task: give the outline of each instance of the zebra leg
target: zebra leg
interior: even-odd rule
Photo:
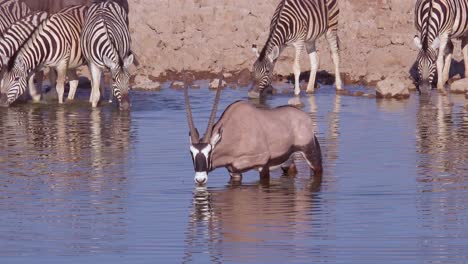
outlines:
[[[67,100],[74,100],[74,99],[78,85],[79,82],[78,77],[76,73],[76,69],[72,69],[67,72],[68,80],[69,78],[70,87],[68,95]]]
[[[447,44],[446,48],[444,51],[445,55],[445,59],[442,76],[443,80],[442,80],[444,84],[447,83],[448,79],[449,79],[449,75],[451,64],[453,52],[453,43],[449,40]]]
[[[30,76],[29,80],[29,84],[28,86],[30,95],[35,103],[39,102],[41,98],[41,95],[38,91],[35,85],[34,80],[36,76],[42,78],[41,74],[38,72]]]
[[[57,72],[57,78],[56,89],[57,91],[59,104],[63,104],[64,91],[64,87],[67,73],[67,68],[66,64],[62,64],[56,68]]]
[[[438,91],[442,94],[446,94],[445,88],[444,85],[445,85],[443,75],[444,59],[444,55],[448,40],[448,36],[446,35],[441,35],[440,37],[439,35],[440,43],[439,50],[436,64],[437,66],[437,74],[438,78],[437,87]]]
[[[92,88],[90,97],[90,101],[92,105],[92,107],[97,107],[100,97],[100,91],[101,77],[102,73],[98,66],[92,63],[89,64],[89,68],[92,78]]]
[[[341,78],[339,65],[340,63],[339,48],[338,41],[337,31],[338,30],[334,29],[333,30],[329,30],[326,32],[326,36],[331,52],[332,59],[335,67],[335,80],[336,90],[342,90],[342,82]]]
[[[292,45],[295,47],[295,58],[293,66],[293,71],[295,79],[295,82],[294,87],[295,85],[294,91],[294,93],[297,97],[300,93],[300,82],[299,80],[301,71],[300,64],[300,56],[302,52],[304,47],[304,43],[302,42],[297,42]]]
[[[468,78],[468,36],[465,36],[462,40],[462,48],[464,60],[464,64],[465,68],[464,78]],[[468,89],[466,89],[467,90],[468,92]]]
[[[309,55],[311,66],[310,76],[306,92],[309,93],[314,93],[316,77],[316,75],[319,65],[319,58],[317,54],[316,46],[315,45],[315,41],[308,43],[306,47]]]

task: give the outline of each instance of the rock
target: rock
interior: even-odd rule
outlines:
[[[223,75],[224,79],[228,79],[232,77],[233,75],[230,73],[223,73]]]
[[[458,80],[453,82],[450,87],[450,92],[453,93],[462,94],[466,92],[464,91],[468,91],[468,78],[466,78],[464,79]]]
[[[298,108],[302,108],[306,106],[305,105],[301,100],[299,97],[296,96],[288,100],[288,105],[290,105],[294,106]]]
[[[137,75],[135,79],[134,89],[137,90],[146,90],[150,91],[161,90],[162,86],[161,83],[154,81],[153,81],[147,77],[149,76],[143,75]]]
[[[214,79],[209,85],[209,89],[218,89],[219,83],[220,80],[218,79]],[[227,85],[227,83],[223,80],[222,79],[221,88],[225,88]]]
[[[196,84],[192,84],[190,87],[193,89],[200,89],[200,85]]]
[[[180,89],[184,88],[184,84],[185,86],[184,82],[180,81],[175,81],[171,84],[171,88],[174,89]]]
[[[395,78],[388,78],[384,80],[377,83],[376,94],[377,98],[394,98],[399,99],[408,98],[409,96],[409,91],[408,87],[405,86],[404,82],[399,79]]]
[[[360,97],[364,95],[364,92],[360,91],[356,91],[353,95],[354,96]]]

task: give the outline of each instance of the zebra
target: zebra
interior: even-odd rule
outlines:
[[[34,31],[39,24],[47,18],[48,14],[45,12],[37,12],[26,16],[14,23],[7,29],[3,33],[0,37],[0,80],[2,80],[3,74],[3,67],[8,64],[9,60],[26,40],[27,40]],[[30,93],[35,94],[34,83],[30,84]],[[3,94],[6,91],[2,91]]]
[[[23,17],[27,15],[31,12],[30,8],[25,4],[19,0],[0,0],[0,34],[7,29],[10,25],[18,20]]]
[[[450,39],[460,38],[462,41],[462,45],[465,67],[465,78],[468,78],[468,0],[417,0],[415,7],[415,26],[419,35],[415,35],[414,42],[419,51],[416,59],[418,88],[420,93],[428,93],[431,89],[437,71],[437,88],[442,94],[446,93],[444,86],[448,79],[453,50],[453,45]]]
[[[92,90],[90,98],[93,107],[96,107],[101,96],[101,77],[103,69],[110,69],[112,77],[112,94],[118,101],[120,109],[127,109],[130,107],[129,100],[129,89],[128,85],[130,76],[128,68],[133,62],[134,56],[131,51],[131,39],[128,26],[128,18],[126,10],[119,4],[110,0],[96,3],[91,6],[89,10],[81,39],[83,52],[84,56],[88,62],[89,67],[92,77]]]
[[[325,34],[331,50],[332,57],[335,67],[335,82],[337,91],[342,89],[342,83],[340,75],[339,63],[340,59],[339,55],[338,34],[337,36],[339,8],[336,0],[282,0],[278,5],[271,21],[269,36],[263,49],[259,53],[256,45],[252,46],[257,58],[253,66],[254,87],[249,92],[249,97],[254,98],[260,97],[263,90],[270,86],[272,78],[274,66],[280,54],[288,44],[294,46],[296,54],[293,69],[295,80],[295,85],[294,92],[296,96],[300,94],[299,77],[301,71],[299,61],[301,53],[305,49],[309,55],[311,66],[311,70],[309,82],[307,88],[307,93],[313,93],[316,75],[319,64],[315,42],[317,38]]]
[[[80,38],[86,13],[88,7],[79,5],[69,7],[49,17],[40,24],[31,36],[15,54],[10,61],[5,74],[3,86],[7,93],[7,97],[3,96],[1,103],[10,105],[25,91],[27,79],[33,76],[35,71],[45,67],[54,68],[57,72],[56,80],[51,80],[51,83],[56,83],[59,104],[63,104],[64,84],[67,74],[67,70],[70,83],[70,90],[68,95],[68,99],[73,100],[78,84],[78,78],[75,71],[68,71],[69,69],[74,69],[86,63],[81,51]],[[37,100],[40,99],[40,95],[33,99]]]

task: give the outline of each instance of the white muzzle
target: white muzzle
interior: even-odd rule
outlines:
[[[207,172],[196,172],[195,175],[194,179],[197,184],[205,184],[207,181],[208,177]]]

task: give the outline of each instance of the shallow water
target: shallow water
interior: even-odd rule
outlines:
[[[126,115],[107,105],[93,111],[85,102],[62,106],[26,105],[0,110],[0,222],[0,263],[79,263],[85,261],[92,263],[255,263],[398,263],[468,263],[468,112],[463,109],[463,96],[433,97],[431,103],[421,102],[416,94],[406,101],[388,101],[346,96],[336,96],[332,87],[324,86],[313,97],[303,96],[304,108],[316,122],[318,135],[324,156],[324,175],[320,186],[316,180],[310,179],[305,162],[298,161],[299,174],[295,177],[281,176],[279,171],[273,171],[270,184],[259,183],[258,173],[246,173],[242,185],[230,185],[227,170],[219,169],[211,173],[206,188],[194,188],[193,170],[188,150],[188,136],[182,91],[167,89],[155,93],[134,92],[132,98],[133,110]],[[190,91],[196,124],[201,131],[205,128],[214,93],[203,88]],[[226,89],[223,93],[218,116],[229,103],[246,96],[247,89],[234,90]],[[278,95],[265,101],[268,106],[286,105],[291,95]]]

